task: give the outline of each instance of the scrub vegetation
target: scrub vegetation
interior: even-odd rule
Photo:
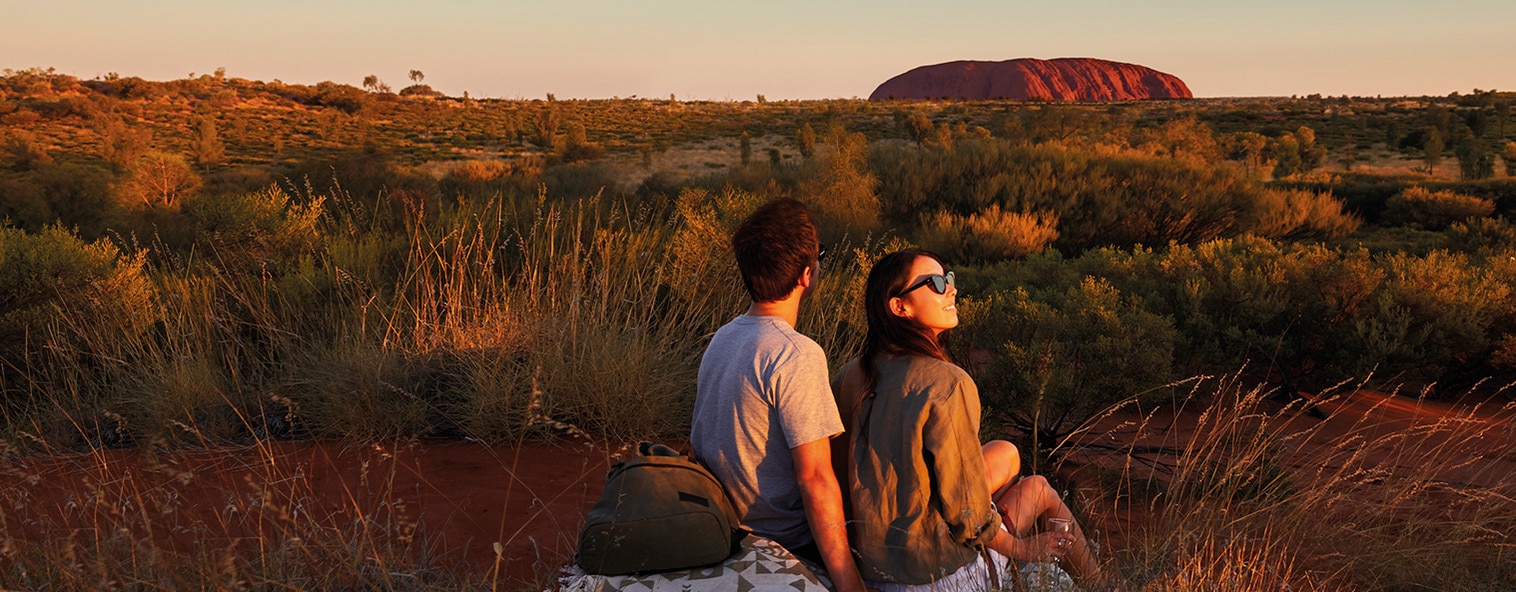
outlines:
[[[1274,473],[1276,436],[1249,422],[1263,399],[1305,413],[1316,396],[1348,383],[1436,400],[1472,398],[1498,409],[1516,372],[1516,199],[1510,92],[1411,98],[1320,97],[1091,104],[824,101],[518,100],[451,98],[427,89],[248,81],[217,73],[163,83],[113,75],[87,81],[37,68],[0,75],[0,453],[10,456],[126,448],[157,450],[311,438],[364,442],[453,437],[505,444],[570,432],[609,443],[685,435],[699,358],[711,332],[742,310],[746,300],[724,244],[734,224],[764,200],[792,195],[814,208],[830,255],[800,323],[838,365],[858,350],[864,325],[857,303],[867,268],[883,253],[912,244],[942,252],[957,271],[964,319],[953,348],[979,382],[989,429],[1019,441],[1029,458],[1065,459],[1114,406],[1216,406],[1211,421],[1232,423],[1178,449],[1174,472],[1117,479],[1112,495],[1163,494],[1162,535],[1122,556],[1122,573],[1153,589],[1510,588],[1515,479],[1507,475],[1448,486],[1437,473],[1380,474],[1351,456],[1361,438],[1334,442],[1338,473]],[[400,566],[373,571],[362,557],[387,557],[425,571],[417,546],[395,547],[392,524],[368,521],[321,529],[292,519],[268,536],[324,549],[298,562],[260,546],[261,560],[227,559],[225,587],[426,587]],[[59,588],[217,586],[205,557],[109,537],[67,541],[68,552],[40,556],[8,543],[31,531],[0,518],[0,555],[19,568],[0,570],[0,588],[60,580]],[[1480,432],[1458,416],[1420,432],[1369,438],[1429,465]],[[100,533],[147,526],[131,512],[98,517]],[[1263,575],[1228,571],[1241,558],[1269,557],[1279,571]],[[1314,513],[1359,526],[1355,534],[1310,529]],[[80,572],[50,556],[104,567]],[[1417,536],[1424,529],[1453,529],[1458,537]]]

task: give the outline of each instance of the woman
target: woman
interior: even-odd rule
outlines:
[[[988,580],[981,546],[994,551],[997,564],[1004,565],[1004,557],[1025,561],[1058,560],[1080,580],[1093,576],[1097,566],[1077,523],[1070,533],[1048,532],[1048,519],[1072,520],[1072,513],[1042,477],[1017,478],[1019,463],[1016,448],[1006,441],[979,444],[980,406],[976,387],[967,374],[948,360],[943,343],[946,332],[958,324],[955,281],[936,255],[918,249],[887,254],[871,270],[865,286],[864,303],[868,326],[863,352],[843,368],[832,385],[849,436],[846,450],[837,450],[838,474],[843,475],[850,505],[849,534],[865,584],[883,591],[921,589],[982,589]]]

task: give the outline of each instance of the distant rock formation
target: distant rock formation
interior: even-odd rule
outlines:
[[[1138,65],[1091,58],[1062,58],[1047,60],[1025,58],[997,62],[975,61],[957,61],[919,67],[894,77],[880,85],[870,96],[870,100],[891,99],[1022,99],[1057,101],[1095,101],[1194,98],[1183,81],[1174,76]]]

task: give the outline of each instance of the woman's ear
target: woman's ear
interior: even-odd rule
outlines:
[[[888,306],[889,311],[896,316],[906,318],[910,318],[911,311],[909,306],[902,298],[894,297],[890,299]]]

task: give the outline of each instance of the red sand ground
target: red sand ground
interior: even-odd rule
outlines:
[[[225,449],[164,452],[112,451],[84,454],[22,457],[0,465],[0,499],[7,502],[3,517],[13,525],[39,518],[86,529],[99,524],[98,509],[78,500],[159,497],[176,500],[169,508],[150,504],[175,524],[210,524],[212,533],[240,529],[227,537],[248,537],[247,524],[228,528],[227,511],[235,505],[245,509],[261,498],[300,502],[313,523],[340,524],[358,514],[418,525],[419,533],[434,542],[430,552],[439,564],[465,567],[487,578],[497,566],[504,581],[550,585],[554,572],[570,558],[583,514],[599,494],[612,452],[586,444],[538,443],[494,447],[476,443],[425,441],[395,446],[308,442],[283,443]],[[1456,411],[1456,406],[1361,392],[1322,403],[1331,418],[1320,434],[1323,438],[1356,431],[1367,436],[1433,422]],[[1488,442],[1492,456],[1476,449],[1448,452],[1478,461],[1458,468],[1450,458],[1447,480],[1466,479],[1479,468],[1484,476],[1516,474],[1511,429],[1496,430],[1505,440]],[[1185,443],[1194,433],[1200,409],[1160,413],[1148,420],[1149,430],[1142,436],[1116,436],[1169,447]],[[1122,547],[1123,531],[1138,527],[1150,514],[1142,508],[1126,508],[1119,516],[1107,514],[1106,543]],[[1107,419],[1103,428],[1117,434],[1142,416],[1130,412]],[[1491,405],[1486,413],[1490,422],[1512,422],[1512,406]],[[1093,451],[1070,460],[1088,466],[1113,460]],[[1321,421],[1303,416],[1277,420],[1280,430]],[[284,493],[260,498],[255,494],[270,487]],[[1311,443],[1300,446],[1299,458],[1309,457]],[[1093,432],[1095,441],[1110,437],[1104,432]],[[502,556],[496,559],[495,542],[502,543]],[[11,512],[13,505],[27,508],[21,515]],[[157,536],[184,530],[163,528]],[[227,543],[219,541],[194,541],[196,545]]]
[[[502,582],[546,582],[571,555],[583,515],[601,491],[610,453],[584,444],[540,443],[493,447],[471,442],[424,441],[400,445],[348,445],[332,442],[282,442],[259,446],[166,452],[116,451],[21,458],[0,466],[0,500],[12,533],[46,523],[55,537],[59,527],[92,533],[105,523],[149,531],[177,550],[187,550],[180,534],[204,527],[244,546],[255,543],[258,528],[279,538],[313,527],[342,528],[361,515],[396,527],[387,531],[399,536],[411,530],[432,542],[427,554],[441,567],[463,566],[487,578],[498,564],[493,544],[501,542],[500,574]],[[252,514],[267,504],[274,507],[260,520],[236,520],[234,514]],[[212,540],[189,544],[223,546],[233,543]],[[119,508],[128,508],[126,516],[107,515]],[[22,500],[25,514],[11,511]]]

